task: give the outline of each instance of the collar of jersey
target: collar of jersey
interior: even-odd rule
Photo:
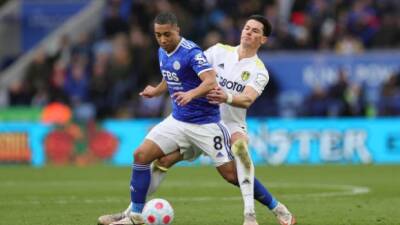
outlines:
[[[181,45],[181,43],[185,40],[182,36],[180,41],[174,50],[170,53],[166,52],[166,55],[169,57],[173,55],[179,48]]]
[[[255,61],[258,57],[256,53],[254,56],[246,58],[244,58],[239,61],[239,56],[238,51],[239,45],[237,46],[235,46],[235,58],[236,62],[246,62]]]

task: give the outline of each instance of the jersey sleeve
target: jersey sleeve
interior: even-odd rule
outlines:
[[[253,78],[247,85],[255,89],[260,96],[268,83],[269,79],[269,75],[267,70],[258,70],[256,71],[255,72],[255,76],[253,76]]]
[[[215,63],[215,58],[214,60],[216,49],[217,49],[217,45],[218,44],[214,45],[209,48],[205,51],[204,52],[205,55],[209,63],[212,65]]]
[[[191,50],[190,55],[190,65],[197,75],[199,75],[202,73],[213,69],[211,65],[208,61],[202,50],[198,48]]]

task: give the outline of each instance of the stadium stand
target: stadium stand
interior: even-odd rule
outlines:
[[[104,7],[100,24],[96,29],[82,31],[73,41],[68,33],[59,33],[52,38],[58,38],[58,47],[56,51],[51,52],[41,46],[36,49],[21,79],[9,85],[7,106],[29,105],[42,107],[56,100],[72,106],[75,117],[81,120],[100,119],[114,117],[158,117],[168,112],[168,103],[165,97],[149,100],[139,98],[137,93],[147,84],[157,82],[160,78],[156,52],[156,44],[152,34],[152,18],[160,11],[172,10],[177,13],[184,36],[195,41],[205,48],[219,42],[234,44],[239,42],[241,25],[248,16],[254,14],[263,14],[272,22],[274,30],[271,38],[263,50],[270,53],[284,51],[288,54],[300,51],[330,52],[343,55],[360,54],[378,49],[400,49],[400,2],[395,0],[358,0],[348,1],[336,0],[260,1],[192,0],[188,1],[166,0],[153,1],[135,0],[109,0]],[[267,90],[258,100],[249,113],[255,116],[384,116],[400,114],[400,74],[397,66],[390,79],[386,80],[379,91],[377,104],[371,106],[365,86],[353,83],[347,77],[345,68],[337,70],[336,81],[325,87],[315,87],[311,93],[302,96],[292,95],[282,95],[279,84],[273,75]]]

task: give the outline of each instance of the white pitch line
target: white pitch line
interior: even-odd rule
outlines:
[[[295,198],[314,197],[318,198],[325,197],[349,196],[366,194],[370,192],[370,188],[363,186],[348,185],[342,184],[323,184],[311,183],[307,184],[289,183],[269,183],[267,187],[282,188],[296,188],[300,187],[305,188],[335,189],[335,191],[329,191],[314,193],[305,193],[301,194],[297,193],[280,195],[281,197],[290,198]],[[29,205],[52,204],[64,205],[67,204],[87,204],[122,203],[127,203],[129,200],[128,195],[126,198],[106,197],[97,199],[85,198],[80,198],[76,196],[63,196],[65,197],[56,198],[43,201],[36,197],[31,197],[26,200],[2,201],[0,205]],[[185,202],[189,201],[194,202],[204,202],[208,201],[212,202],[219,201],[240,201],[242,198],[238,196],[220,197],[214,196],[204,196],[200,197],[167,197],[169,200],[177,202]],[[187,183],[177,182],[167,182],[162,187],[170,188],[171,187],[180,187],[184,186],[191,187],[193,184],[188,185]],[[210,182],[195,186],[199,187],[221,187],[221,183]],[[77,182],[81,184],[81,181]]]

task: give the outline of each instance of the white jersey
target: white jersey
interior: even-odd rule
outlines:
[[[260,95],[263,91],[269,80],[269,75],[262,61],[258,57],[257,55],[249,58],[245,58],[239,61],[238,50],[238,46],[235,47],[221,44],[216,44],[208,49],[204,52],[209,62],[213,67],[217,73],[217,77],[219,85],[225,92],[229,92],[233,95],[241,94],[246,86],[250,86]],[[226,104],[220,104],[221,118],[229,128],[231,134],[241,130],[246,132],[246,115],[247,109],[236,107]]]

